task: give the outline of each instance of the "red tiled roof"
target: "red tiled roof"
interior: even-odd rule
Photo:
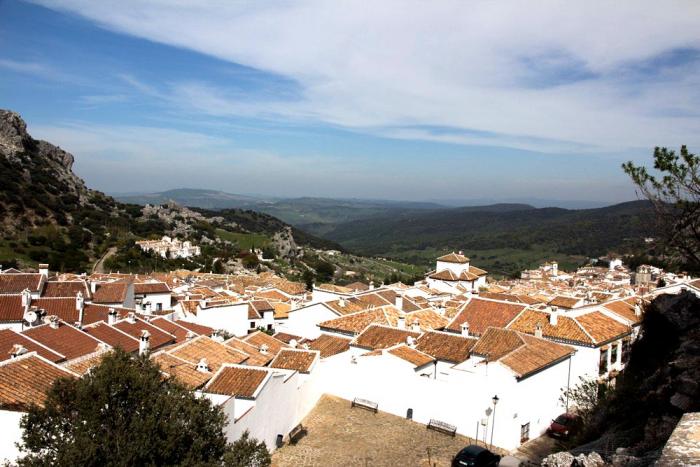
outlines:
[[[494,301],[474,298],[463,307],[446,329],[455,332],[461,332],[461,325],[466,322],[469,324],[469,330],[470,334],[479,335],[485,331],[488,327],[504,327],[514,319],[521,311],[525,309],[525,305]]]
[[[0,361],[11,359],[11,353],[15,345],[21,345],[29,352],[37,352],[37,354],[55,363],[65,360],[64,356],[36,342],[24,335],[9,329],[0,330]]]
[[[385,349],[401,343],[406,343],[408,337],[416,338],[421,334],[418,332],[414,332],[407,330],[373,324],[370,325],[351,342],[351,345],[370,350]]]
[[[210,336],[214,333],[215,329],[203,325],[183,320],[175,320],[176,324],[189,330],[199,335]]]
[[[22,300],[21,295],[0,295],[0,322],[22,322],[24,311],[22,305]]]
[[[26,412],[31,405],[43,406],[47,392],[51,387],[56,379],[64,377],[75,377],[76,375],[57,366],[35,354],[7,361],[0,364],[0,409]]]
[[[0,294],[20,294],[23,290],[28,289],[32,292],[39,293],[41,287],[42,275],[38,273],[2,273],[0,276]]]
[[[314,363],[319,357],[319,351],[292,349],[282,349],[277,355],[274,360],[270,363],[270,367],[282,369],[295,370],[301,373],[309,373]]]
[[[104,283],[99,285],[92,298],[93,303],[103,303],[114,304],[123,303],[126,299],[129,283],[125,282],[114,282],[112,283]]]
[[[79,291],[85,298],[89,298],[89,289],[85,281],[49,281],[46,282],[41,296],[45,298],[68,297],[75,298]]]
[[[69,360],[84,356],[100,350],[100,341],[70,325],[59,321],[58,329],[54,329],[47,324],[24,330],[23,334],[49,348],[65,356]]]
[[[211,380],[204,389],[204,392],[245,398],[253,398],[269,373],[267,370],[247,368],[238,366],[227,366],[223,367]]]
[[[151,282],[147,283],[134,283],[134,294],[142,295],[147,294],[165,294],[170,293],[170,289],[166,283],[160,282]]]
[[[139,348],[139,341],[138,339],[103,322],[99,322],[92,325],[84,327],[83,331],[92,336],[108,344],[113,347],[119,347],[128,352],[136,352]]]
[[[147,330],[150,334],[150,349],[154,350],[165,345],[171,344],[175,342],[175,336],[172,335],[142,320],[137,318],[131,323],[128,318],[117,322],[112,326],[138,339],[141,335],[143,330]]]
[[[319,337],[312,341],[308,342],[309,348],[311,350],[319,350],[321,358],[326,358],[346,351],[349,349],[350,339],[324,334],[321,334]]]
[[[440,360],[452,363],[461,363],[469,358],[470,351],[477,341],[477,338],[469,338],[444,332],[427,331],[417,338],[416,349]]]
[[[30,305],[46,311],[46,315],[55,315],[60,319],[68,323],[73,324],[79,320],[79,313],[76,307],[76,298],[45,298],[33,299]]]
[[[388,349],[386,352],[408,362],[417,367],[421,367],[434,362],[434,359],[428,355],[420,351],[403,344]]]
[[[443,262],[446,262],[462,264],[468,263],[470,260],[469,258],[463,255],[452,252],[452,253],[447,254],[440,257],[436,260]]]

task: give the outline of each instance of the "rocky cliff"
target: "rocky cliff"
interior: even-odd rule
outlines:
[[[623,373],[618,377],[616,386],[598,406],[591,423],[579,441],[584,443],[569,450],[574,454],[597,452],[611,465],[651,465],[659,456],[663,447],[681,418],[686,413],[700,411],[700,298],[688,290],[678,295],[661,295],[651,302],[645,310],[640,339],[633,345],[629,361]],[[561,463],[553,457],[548,465],[555,466],[579,465],[567,462],[574,458],[560,455]]]

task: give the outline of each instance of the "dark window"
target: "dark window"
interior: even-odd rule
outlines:
[[[162,311],[163,308],[162,303],[157,303],[156,306],[156,311]]]
[[[271,331],[273,330],[273,326],[272,324],[268,324],[267,326],[267,330]]]
[[[521,426],[520,442],[522,443],[527,442],[529,439],[529,434],[530,424],[529,422]]]
[[[601,350],[600,355],[599,370],[599,374],[602,375],[606,373],[607,371],[607,350]]]
[[[617,356],[618,348],[616,344],[614,345],[610,344],[612,345],[611,350],[611,362],[614,363],[617,361]]]
[[[255,328],[255,322],[253,321],[250,322],[250,327],[251,329]]]
[[[629,359],[629,355],[631,348],[631,341],[629,340],[623,340],[622,347],[621,359],[622,363],[626,363]]]

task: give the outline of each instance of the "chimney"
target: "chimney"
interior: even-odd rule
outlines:
[[[461,250],[459,250],[458,253],[460,256],[463,256],[463,251]]]
[[[150,348],[150,334],[146,329],[142,330],[139,342],[139,355],[143,356],[144,355],[149,352]]]
[[[188,331],[186,335],[186,340],[191,340],[196,337],[196,334],[193,332],[192,331]]]
[[[416,344],[416,340],[415,338],[411,336],[407,336],[406,341],[406,343],[409,347],[414,348],[415,348]]]
[[[207,360],[206,358],[202,358],[198,363],[196,368],[198,372],[207,373],[210,371]]]
[[[421,322],[417,319],[415,319],[411,325],[411,330],[414,332],[421,332],[420,323]]]
[[[98,284],[96,281],[90,281],[90,290],[91,294],[94,294],[96,292]]]
[[[14,344],[12,348],[9,353],[13,359],[18,357],[28,352],[28,351],[23,345],[19,344]]]
[[[289,343],[289,346],[292,348],[296,348],[298,344],[297,340],[295,339],[291,339]]]
[[[135,324],[136,322],[136,316],[135,312],[129,312],[127,316],[127,321],[131,324]]]
[[[375,286],[374,281],[370,281],[369,284],[369,290],[374,290],[375,288]]]
[[[49,264],[39,264],[38,269],[40,274],[46,278],[48,278],[49,270]]]
[[[405,317],[403,316],[399,316],[397,320],[397,328],[401,329],[405,329],[406,327]]]
[[[27,311],[30,305],[31,301],[31,294],[29,290],[30,289],[24,289],[21,293],[21,300],[22,306],[25,310],[25,312]]]
[[[340,307],[344,307],[346,306],[346,302],[344,297],[340,297],[339,300],[339,305]]]
[[[461,332],[462,336],[467,337],[471,336],[470,335],[469,328],[469,323],[467,322],[465,322],[461,324]]]
[[[259,349],[259,352],[264,355],[268,353],[269,348],[267,344],[262,344]]]
[[[543,326],[541,322],[538,322],[536,325],[535,330],[535,334],[534,332],[535,337],[540,338],[544,337],[543,336]]]
[[[52,315],[47,317],[48,323],[50,328],[53,329],[58,329],[59,327],[59,320],[57,316],[56,315]]]
[[[108,310],[108,321],[107,321],[109,325],[113,325],[117,320],[118,315],[116,309],[111,307]]]
[[[551,309],[549,316],[549,324],[553,326],[556,326],[558,322],[558,318],[559,312],[558,307],[554,306]]]
[[[302,343],[302,348],[305,350],[309,350],[310,348],[309,344],[308,343],[304,343],[303,345]]]
[[[82,292],[79,291],[76,296],[76,309],[78,312],[78,322],[79,322],[81,326],[83,321],[84,315],[84,298]]]
[[[641,305],[639,301],[638,300],[635,304],[634,308],[635,316],[639,317],[642,313],[642,309]]]
[[[395,307],[400,310],[402,310],[403,306],[403,294],[397,292],[395,302]]]

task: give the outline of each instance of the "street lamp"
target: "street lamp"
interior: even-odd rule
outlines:
[[[491,444],[491,449],[493,449],[493,440],[495,424],[495,420],[496,406],[499,400],[499,398],[496,394],[492,399],[493,405],[493,413],[492,428],[491,439],[490,446]]]

